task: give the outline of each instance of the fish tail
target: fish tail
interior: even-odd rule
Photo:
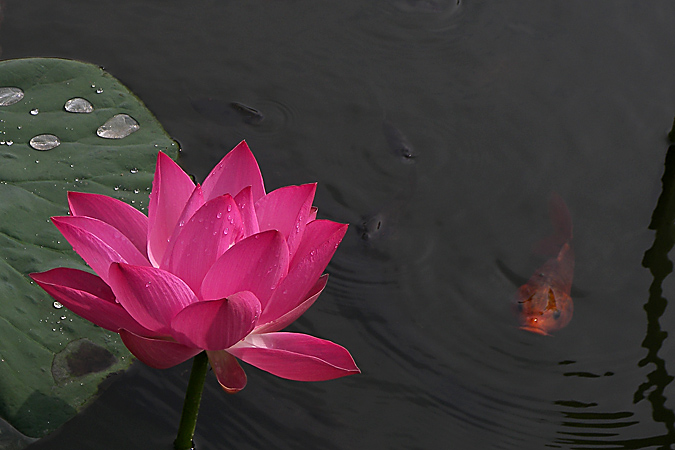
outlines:
[[[562,243],[572,240],[572,219],[568,208],[561,196],[556,193],[552,193],[549,203],[550,218],[554,228],[554,235],[558,237]]]
[[[545,238],[538,242],[535,248],[536,253],[546,256],[555,256],[565,244],[571,241],[572,237],[572,221],[570,213],[564,201],[557,193],[553,193],[549,201],[549,207],[550,219],[554,230],[552,235]]]

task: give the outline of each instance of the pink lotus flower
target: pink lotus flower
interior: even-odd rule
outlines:
[[[58,268],[30,275],[51,296],[78,315],[104,328],[120,334],[125,345],[140,360],[153,368],[170,368],[206,350],[211,365],[222,387],[230,393],[245,388],[246,376],[236,358],[283,378],[302,381],[328,380],[360,372],[348,351],[337,344],[307,335],[280,331],[296,319],[314,303],[326,285],[327,276],[322,273],[346,232],[347,225],[316,219],[316,209],[312,207],[316,184],[283,187],[267,194],[257,162],[246,144],[242,142],[223,158],[201,185],[195,185],[187,174],[165,154],[159,152],[147,217],[126,203],[102,195],[68,192],[70,216],[52,217],[52,221],[76,251],[98,275],[70,268]]]

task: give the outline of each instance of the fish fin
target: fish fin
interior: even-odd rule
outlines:
[[[522,276],[518,274],[507,266],[502,260],[496,258],[495,263],[500,272],[516,287],[526,284],[529,278]]]

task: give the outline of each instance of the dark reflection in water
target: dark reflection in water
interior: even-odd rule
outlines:
[[[664,279],[673,272],[673,264],[668,255],[675,244],[675,145],[671,145],[666,153],[664,173],[662,179],[662,190],[648,228],[655,231],[655,238],[652,247],[645,252],[642,265],[649,270],[654,278],[649,290],[649,300],[644,306],[647,316],[647,334],[641,346],[648,350],[648,354],[638,362],[638,367],[655,366],[647,376],[647,380],[638,387],[633,398],[635,404],[647,399],[651,405],[653,421],[665,425],[666,434],[643,438],[627,440],[616,439],[619,433],[610,431],[638,424],[637,420],[627,420],[634,416],[632,412],[607,413],[579,412],[563,412],[567,420],[563,425],[573,428],[579,428],[580,432],[560,432],[560,434],[574,436],[574,438],[559,439],[558,442],[575,445],[575,448],[606,447],[626,449],[638,449],[658,446],[659,449],[671,449],[675,442],[675,414],[666,404],[667,397],[665,391],[674,378],[667,370],[665,360],[658,354],[669,333],[661,328],[660,320],[666,309],[668,301],[663,292]],[[579,402],[559,401],[559,405],[582,410],[597,403],[585,404]],[[600,375],[585,373],[575,373],[579,377],[599,377]],[[675,125],[669,136],[675,138]],[[576,375],[567,372],[566,376]]]
[[[675,145],[671,145],[666,156],[664,174],[662,178],[663,189],[653,214],[649,228],[656,231],[656,235],[653,246],[646,252],[643,261],[643,266],[649,269],[654,278],[649,291],[649,300],[644,307],[647,313],[648,323],[647,335],[642,344],[648,351],[648,355],[639,362],[639,366],[654,365],[654,369],[648,376],[648,380],[639,386],[634,396],[634,402],[639,402],[643,400],[647,391],[653,389],[647,395],[648,400],[652,404],[654,421],[664,423],[668,434],[664,437],[663,448],[668,448],[675,443],[675,415],[672,410],[665,406],[666,398],[664,392],[667,386],[673,381],[674,377],[667,372],[665,361],[657,354],[668,335],[667,331],[662,330],[659,321],[667,306],[668,300],[663,293],[663,283],[666,277],[673,272],[673,264],[668,255],[675,243]]]

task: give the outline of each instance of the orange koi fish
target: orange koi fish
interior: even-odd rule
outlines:
[[[573,303],[570,295],[574,268],[574,254],[571,246],[572,232],[572,223],[570,214],[564,202],[559,196],[554,194],[550,202],[550,210],[551,220],[555,230],[554,234],[543,242],[542,248],[554,248],[558,251],[535,272],[526,283],[519,288],[515,296],[516,311],[520,322],[520,328],[538,334],[547,335],[564,327],[570,322],[573,314]]]

